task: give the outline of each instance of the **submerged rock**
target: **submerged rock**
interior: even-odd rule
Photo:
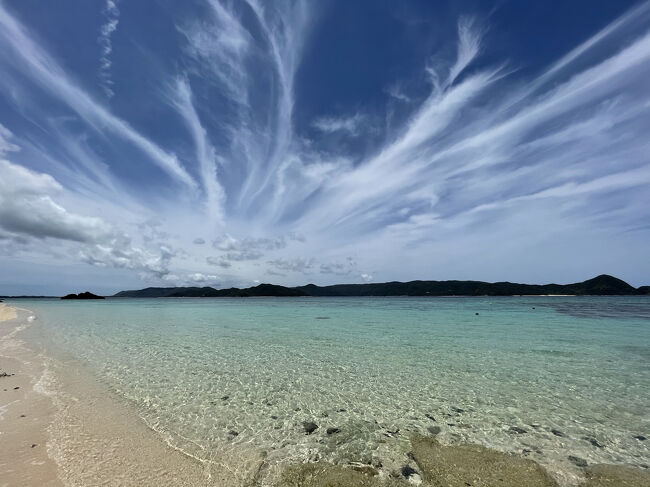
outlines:
[[[410,466],[408,465],[404,465],[401,469],[401,473],[404,477],[408,479],[410,477],[415,474],[417,474],[417,471]]]
[[[647,439],[647,438],[641,435],[637,435],[633,437],[636,439],[642,441],[646,441]]]
[[[434,439],[416,435],[412,439],[413,454],[420,469],[424,480],[435,486],[456,487],[465,487],[469,485],[476,487],[490,487],[494,486],[507,487],[557,487],[556,483],[544,469],[534,461],[491,450],[477,445],[443,446]]]
[[[587,480],[583,487],[646,487],[650,486],[650,472],[633,467],[598,464],[600,465],[594,465],[587,469],[585,473]]]
[[[562,432],[556,429],[552,429],[551,431],[555,436],[562,437],[566,437],[566,435]]]
[[[312,422],[303,422],[302,424],[306,434],[312,434],[317,428],[318,430],[318,425]]]
[[[588,465],[587,461],[586,460],[579,457],[573,456],[568,456],[568,459],[577,466],[580,467],[587,467]]]
[[[438,426],[429,426],[427,429],[428,432],[435,436],[436,435],[437,435],[441,432],[441,428]]]
[[[354,467],[350,468],[338,465],[334,465],[322,462],[292,465],[283,472],[281,479],[275,487],[399,487],[407,487],[409,483],[401,479],[388,479],[384,481],[379,480],[373,467]]]
[[[329,429],[328,427],[326,431],[327,435],[330,435],[338,433],[341,431],[339,428],[335,427],[330,427]]]
[[[582,438],[584,439],[590,443],[594,446],[598,448],[604,448],[604,445],[600,444],[595,438],[591,437],[586,437]]]

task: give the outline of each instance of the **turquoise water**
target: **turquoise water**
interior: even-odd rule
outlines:
[[[387,468],[404,463],[410,432],[429,434],[439,428],[438,438],[445,443],[472,442],[534,458],[560,478],[578,469],[567,457],[576,455],[590,463],[625,463],[640,466],[650,464],[649,443],[634,436],[650,437],[650,298],[644,297],[513,297],[499,298],[119,299],[90,302],[49,300],[15,301],[16,305],[33,310],[37,317],[32,332],[40,335],[50,352],[70,356],[91,370],[100,381],[133,404],[142,418],[174,445],[201,459],[215,459],[241,444],[265,450],[272,461],[283,462],[323,459],[339,463],[372,463]],[[309,436],[302,425],[311,420],[320,427]],[[340,432],[327,435],[327,428],[338,428]]]

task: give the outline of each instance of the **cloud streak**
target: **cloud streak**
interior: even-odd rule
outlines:
[[[114,92],[112,88],[113,82],[110,71],[112,65],[111,54],[113,50],[111,37],[118,27],[120,12],[117,5],[118,0],[107,0],[101,13],[105,16],[106,22],[100,27],[100,33],[98,40],[101,50],[99,76],[101,81],[101,85],[104,92],[109,99],[114,96]]]
[[[139,148],[154,163],[176,180],[191,187],[196,185],[195,181],[181,165],[175,156],[166,152],[156,144],[135,130],[130,124],[114,115],[92,98],[89,94],[67,77],[56,61],[42,48],[34,40],[24,27],[4,8],[4,4],[0,3],[0,40],[15,53],[20,62],[15,66],[53,96],[65,103],[93,128],[98,131],[109,130]]]

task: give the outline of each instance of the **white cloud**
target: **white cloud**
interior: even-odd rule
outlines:
[[[110,56],[113,50],[111,36],[116,31],[119,21],[119,17],[120,13],[117,4],[119,0],[106,0],[102,13],[106,17],[106,22],[101,26],[100,33],[98,40],[101,50],[100,67],[99,74],[102,84],[102,88],[109,99],[114,95],[112,87],[113,83],[111,76],[110,70],[112,63]]]
[[[209,256],[206,258],[206,262],[210,265],[216,266],[224,268],[230,268],[232,265],[224,256],[216,257]]]
[[[369,274],[365,273],[364,273],[360,275],[360,276],[365,283],[368,283],[372,281],[373,280],[373,276]]]
[[[178,161],[175,155],[166,152],[156,144],[138,132],[125,121],[113,115],[67,76],[57,62],[40,46],[36,43],[24,27],[4,8],[4,4],[0,2],[0,42],[15,52],[20,62],[16,66],[53,96],[65,103],[93,128],[98,131],[108,130],[135,145],[163,170],[175,179],[191,187],[195,186],[194,180]]]
[[[10,141],[13,137],[13,133],[1,124],[0,123],[0,157],[4,156],[8,152],[19,151],[19,147],[11,142]]]
[[[266,262],[271,266],[281,271],[290,272],[306,273],[312,269],[315,265],[315,261],[313,258],[309,259],[301,258],[289,259],[285,259],[281,258]]]
[[[243,26],[237,14],[233,11],[231,6],[215,0],[208,0],[211,16],[178,28],[188,41],[188,54],[198,61],[201,68],[207,67],[209,72],[225,89],[230,99],[238,104],[246,104],[248,97],[248,79],[244,64],[249,54],[253,38]]]
[[[322,132],[329,133],[344,132],[354,137],[359,136],[367,127],[367,118],[359,113],[354,114],[354,115],[346,117],[323,117],[315,120],[312,124],[313,126]]]
[[[223,226],[224,218],[223,206],[225,201],[225,192],[217,178],[217,157],[216,152],[210,141],[206,131],[201,122],[194,105],[191,88],[187,79],[180,78],[176,84],[176,90],[171,97],[172,102],[181,115],[193,138],[203,186],[206,194],[206,210],[211,219],[213,224],[219,227]]]
[[[9,232],[39,238],[52,238],[82,242],[95,242],[109,235],[111,231],[110,226],[99,218],[70,213],[51,198],[63,190],[60,184],[47,174],[38,173],[4,160],[0,160],[0,227]]]
[[[192,273],[187,276],[187,280],[193,283],[199,284],[214,283],[218,282],[219,277],[215,275],[208,275],[201,273]]]

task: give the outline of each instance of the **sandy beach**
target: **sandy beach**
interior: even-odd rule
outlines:
[[[0,374],[7,373],[0,380],[0,486],[91,486],[95,485],[144,486],[174,485],[187,486],[236,485],[237,479],[224,470],[220,472],[169,447],[150,429],[131,413],[112,400],[81,371],[50,369],[64,367],[36,354],[16,335],[27,326],[28,311],[15,310],[0,303]],[[54,385],[54,373],[67,373],[65,388],[60,382]]]
[[[242,445],[230,449],[228,454],[214,454],[209,461],[196,459],[171,447],[162,435],[152,429],[122,401],[115,397],[87,371],[60,357],[55,360],[40,353],[37,344],[29,341],[29,326],[38,318],[29,311],[0,304],[0,482],[0,486],[207,486],[320,486],[324,487],[369,486],[408,486],[413,485],[450,487],[479,486],[531,486],[548,487],[570,485],[559,481],[533,460],[499,452],[475,445],[442,445],[435,437],[412,434],[408,437],[406,463],[393,466],[351,463],[347,465],[335,465],[321,461],[290,465],[272,462],[272,453]],[[626,487],[650,487],[650,475],[647,471],[620,466],[594,465],[584,470],[585,487],[621,486]]]

